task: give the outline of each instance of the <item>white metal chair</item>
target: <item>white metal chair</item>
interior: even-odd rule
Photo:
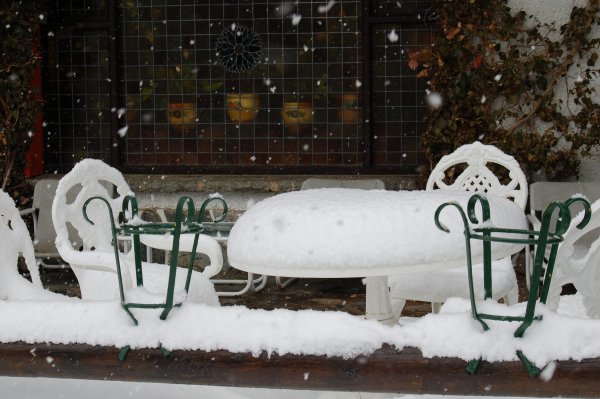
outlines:
[[[562,286],[569,283],[573,284],[582,297],[588,316],[595,318],[600,318],[600,199],[592,203],[592,214],[589,223],[581,230],[575,227],[583,218],[583,211],[572,221],[571,226],[564,236],[564,240],[560,245],[557,252],[555,266],[547,300],[547,306],[554,311],[558,307]]]
[[[433,170],[427,182],[426,190],[438,189],[485,193],[508,198],[524,209],[526,205],[528,185],[525,176],[516,160],[492,145],[484,145],[480,141],[460,147],[452,153],[443,157]],[[466,267],[439,271],[398,275],[389,277],[390,290],[393,312],[398,318],[407,299],[432,302],[432,312],[437,313],[441,304],[447,299],[454,296],[469,298],[467,268]],[[518,300],[518,289],[516,277],[511,259],[507,258],[492,262],[493,299],[503,298],[505,303],[514,305]],[[477,296],[483,299],[483,268],[480,264],[473,266],[473,279]],[[489,168],[492,164],[501,171],[506,172],[505,183]],[[451,184],[445,181],[452,176]]]
[[[0,234],[1,238],[0,243],[0,299],[17,300],[41,300],[65,298],[61,295],[45,290],[42,285],[38,266],[35,259],[34,250],[29,231],[20,216],[13,199],[5,191],[0,191]],[[19,257],[23,258],[31,278],[31,283],[19,273],[17,265]]]
[[[94,225],[85,220],[82,211],[83,203],[92,196],[99,196],[107,200],[111,206],[116,221],[118,217],[124,196],[133,194],[120,172],[99,160],[85,159],[77,164],[59,182],[52,208],[52,218],[57,235],[56,246],[62,258],[69,263],[79,282],[83,299],[106,300],[119,298],[118,282],[116,274],[116,265],[111,233],[111,229],[106,207],[101,201],[91,202],[87,208],[87,215]],[[201,272],[193,272],[188,300],[216,305],[218,300],[209,278],[218,273],[222,266],[222,253],[218,243],[210,237],[200,235],[199,252],[206,253],[212,263]],[[159,293],[167,289],[168,269],[165,265],[145,262],[143,266],[144,272],[144,288],[149,291]],[[126,290],[134,287],[131,276],[135,275],[133,257],[131,253],[121,253],[122,278]],[[67,226],[75,227],[83,245],[83,249],[74,248],[69,238]],[[181,290],[185,281],[185,273],[177,273],[176,290]]]
[[[58,183],[58,179],[41,179],[35,184],[31,208],[20,211],[21,216],[31,215],[33,228],[33,243],[37,262],[43,266],[49,268],[61,268],[67,266],[62,260],[55,245],[56,233],[52,221],[51,209]],[[71,227],[69,231],[71,239],[74,244],[77,239],[74,231]]]
[[[307,178],[302,184],[300,190],[304,190],[326,188],[341,188],[364,189],[366,190],[375,189],[385,190],[385,183],[379,179],[366,179],[326,178]],[[298,279],[296,278],[290,278],[284,281],[280,276],[275,276],[276,283],[279,288],[285,288]]]
[[[551,202],[558,201],[563,201],[575,195],[582,195],[591,202],[597,201],[600,197],[600,182],[552,182],[542,181],[533,183],[529,186],[529,209],[528,220],[534,230],[538,230],[541,224],[540,218],[542,213]],[[536,249],[532,246],[526,246],[526,254],[525,258],[526,270],[526,282],[528,289],[530,286],[530,280],[532,271],[533,257]],[[588,224],[587,230],[590,229]]]

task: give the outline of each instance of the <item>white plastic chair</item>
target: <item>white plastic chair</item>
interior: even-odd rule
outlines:
[[[550,203],[557,201],[563,201],[575,195],[582,195],[591,202],[597,201],[600,197],[600,182],[552,182],[543,181],[532,183],[529,188],[529,206],[530,212],[527,217],[532,228],[537,230],[541,225],[540,217],[542,213]],[[526,280],[527,288],[530,288],[530,280],[532,272],[533,256],[536,249],[532,246],[526,246],[526,254],[525,258],[526,270]],[[588,224],[587,230],[590,229]]]
[[[118,281],[116,274],[116,265],[111,234],[111,229],[106,206],[102,201],[92,201],[87,208],[88,217],[95,223],[91,224],[83,218],[82,208],[84,203],[89,197],[100,196],[110,203],[115,220],[119,220],[118,215],[121,210],[122,202],[124,196],[133,194],[120,172],[99,160],[85,159],[77,164],[59,182],[52,208],[52,218],[57,235],[56,246],[62,258],[69,263],[79,282],[83,299],[108,300],[119,298]],[[218,299],[209,278],[218,273],[222,266],[222,253],[218,243],[210,237],[200,235],[198,252],[206,253],[212,263],[201,272],[194,272],[187,300],[217,305]],[[144,272],[144,288],[149,292],[160,293],[166,290],[169,269],[164,265],[144,262],[143,266]],[[133,288],[132,275],[135,275],[133,257],[131,253],[121,253],[122,276],[125,290]],[[69,239],[67,225],[75,228],[83,244],[83,249],[74,248]],[[185,282],[185,273],[177,273],[176,291],[181,291]],[[68,200],[73,195],[73,201]]]
[[[67,266],[62,260],[55,245],[56,233],[52,221],[51,209],[58,183],[58,179],[42,179],[37,182],[34,188],[31,208],[20,211],[21,216],[31,215],[33,228],[33,243],[37,262],[47,268],[61,268]],[[77,236],[71,227],[69,231],[72,242],[76,243]]]
[[[13,199],[5,191],[0,191],[0,234],[1,238],[0,243],[0,300],[43,300],[65,298],[61,295],[45,290],[42,285],[38,266],[35,259],[34,250],[29,231],[20,216]],[[19,256],[23,258],[31,277],[31,282],[19,274],[18,265]]]
[[[485,193],[508,198],[524,209],[526,205],[528,185],[525,176],[516,160],[492,145],[484,145],[480,141],[460,147],[452,153],[443,157],[433,170],[427,182],[426,190],[438,189]],[[455,296],[469,298],[467,268],[465,263],[465,267],[439,271],[397,275],[388,277],[393,311],[398,318],[407,299],[432,302],[432,312],[437,313],[441,305],[446,299]],[[492,298],[497,300],[503,298],[505,303],[510,305],[518,302],[518,289],[516,277],[511,259],[507,258],[492,262]],[[473,279],[477,296],[483,300],[483,264],[473,265]],[[505,184],[490,168],[490,163],[507,172]],[[453,176],[452,183],[446,183],[446,179],[458,169],[457,175]],[[463,170],[454,167],[467,165]]]
[[[560,245],[557,252],[554,270],[547,300],[547,306],[552,310],[556,310],[558,306],[561,292],[563,285],[570,283],[576,287],[577,291],[582,297],[588,316],[595,318],[600,318],[600,199],[592,203],[592,214],[589,223],[581,230],[575,227],[582,220],[583,212],[573,219],[571,226],[564,236],[564,240]]]

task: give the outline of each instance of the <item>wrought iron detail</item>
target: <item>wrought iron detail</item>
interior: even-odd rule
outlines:
[[[223,30],[216,43],[216,48],[217,54],[226,71],[236,73],[254,69],[259,64],[262,53],[262,44],[260,36],[251,29],[245,26],[241,26],[233,24],[230,28]]]
[[[180,306],[181,302],[175,300],[175,283],[178,261],[180,236],[184,234],[194,234],[194,239],[188,262],[184,291],[188,294],[198,242],[198,235],[205,232],[215,235],[215,226],[227,216],[227,205],[222,198],[210,198],[204,201],[198,213],[195,212],[194,202],[190,197],[184,196],[179,199],[175,213],[175,222],[158,223],[142,221],[139,217],[137,199],[133,196],[129,195],[124,197],[122,204],[122,214],[125,220],[116,224],[110,203],[104,197],[96,196],[86,199],[82,209],[85,220],[91,224],[95,223],[88,218],[87,208],[90,202],[98,200],[103,202],[106,206],[110,223],[119,289],[121,306],[137,326],[137,320],[130,310],[134,308],[143,309],[163,309],[159,319],[165,320],[172,309]],[[167,290],[164,301],[160,303],[136,303],[127,301],[123,280],[119,249],[117,243],[118,236],[131,236],[135,264],[136,282],[137,287],[144,286],[143,275],[140,234],[171,235],[173,239],[167,286]],[[204,214],[209,202],[220,202],[223,207],[223,215],[212,223],[204,222]],[[204,223],[210,226],[205,228]]]
[[[468,278],[472,317],[479,322],[484,330],[488,330],[490,326],[483,320],[516,321],[521,323],[514,333],[514,337],[521,337],[534,320],[540,320],[541,316],[535,316],[535,308],[538,301],[545,304],[548,296],[548,292],[551,282],[558,245],[563,241],[563,236],[571,224],[571,217],[570,206],[577,202],[582,203],[585,213],[583,219],[576,227],[581,230],[589,223],[591,216],[591,207],[588,201],[580,197],[576,198],[571,198],[563,202],[552,202],[543,213],[540,230],[525,230],[490,227],[490,208],[487,199],[478,193],[470,198],[465,212],[457,202],[451,202],[445,203],[439,206],[435,214],[435,224],[440,230],[450,233],[449,229],[440,222],[439,217],[442,211],[447,207],[453,207],[457,209],[462,219],[464,230],[466,252],[467,256]],[[536,283],[531,285],[524,316],[509,316],[478,313],[474,290],[472,267],[471,240],[481,240],[483,245],[484,285],[484,299],[492,298],[492,281],[491,277],[492,257],[491,247],[493,242],[498,242],[535,245],[536,250],[533,269],[532,281],[539,281],[542,273],[546,246],[550,246],[550,253],[544,274],[544,278],[541,288]],[[539,374],[539,370],[522,352],[517,354],[532,377]],[[478,203],[481,208],[482,219],[481,224],[487,227],[470,227],[469,222],[475,225],[480,223],[476,216],[475,208]],[[468,371],[473,373],[479,364],[479,360],[474,360],[469,363]],[[557,221],[553,231],[551,231],[551,222],[554,218]],[[553,214],[558,210],[557,217],[553,218]]]

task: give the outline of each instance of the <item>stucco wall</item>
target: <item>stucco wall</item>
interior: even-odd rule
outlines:
[[[556,28],[568,22],[572,8],[576,6],[581,7],[587,3],[587,0],[509,0],[507,4],[516,12],[523,9],[527,14],[533,15],[542,23],[555,23]],[[600,147],[593,156],[582,159],[581,164],[579,180],[584,181],[600,181]],[[574,76],[575,78],[580,74],[574,66],[569,72],[570,77],[567,83],[562,82],[557,86],[556,95],[561,97],[567,100],[567,84],[572,84]],[[592,37],[600,37],[600,29],[597,25],[595,29],[592,33]],[[579,108],[571,100],[565,104],[571,109]],[[597,79],[594,85],[600,96],[600,79]]]

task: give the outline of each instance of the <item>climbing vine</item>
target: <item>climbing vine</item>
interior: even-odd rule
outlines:
[[[522,11],[515,12],[508,8],[506,0],[481,0],[459,1],[439,0],[439,23],[434,39],[431,61],[414,66],[420,76],[428,76],[431,96],[441,97],[442,101],[433,102],[426,119],[427,130],[423,137],[424,151],[431,167],[445,154],[449,153],[459,146],[477,140],[497,146],[517,159],[530,179],[538,173],[550,180],[558,180],[577,174],[580,156],[589,155],[594,146],[600,144],[600,106],[596,89],[600,72],[598,66],[600,0],[588,0],[584,6],[573,8],[568,22],[560,27],[542,22]]]
[[[34,121],[41,104],[36,100],[31,83],[33,72],[39,60],[34,50],[39,40],[38,35],[39,26],[45,15],[41,12],[43,0],[30,0],[28,1],[5,1],[0,9],[0,27],[2,31],[0,42],[0,176],[1,189],[8,192],[21,203],[27,200],[26,192],[28,188],[24,179],[25,155],[30,143]]]

